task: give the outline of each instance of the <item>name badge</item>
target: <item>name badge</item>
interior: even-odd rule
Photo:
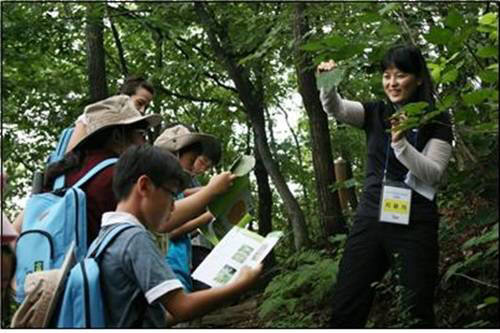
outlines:
[[[402,182],[391,182],[387,181],[383,185],[381,200],[380,214],[379,221],[383,222],[407,225],[409,224],[411,201],[411,189]]]

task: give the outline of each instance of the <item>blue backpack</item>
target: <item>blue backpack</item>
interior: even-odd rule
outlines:
[[[56,148],[49,156],[46,163],[49,164],[57,161],[63,158],[64,155],[71,137],[74,131],[74,127],[70,127],[63,130],[59,138]]]
[[[106,328],[106,312],[102,296],[100,281],[99,257],[107,247],[119,234],[127,229],[132,228],[137,226],[130,224],[121,224],[103,233],[102,237],[97,238],[90,246],[88,254],[85,259],[75,265],[70,272],[64,288],[64,292],[53,320],[57,328]]]
[[[101,162],[93,168],[75,184],[68,188],[63,188],[64,180],[58,177],[55,182],[55,190],[51,192],[35,194],[28,199],[24,213],[22,231],[17,240],[16,249],[17,264],[16,271],[16,300],[20,303],[25,299],[24,284],[26,275],[33,272],[60,268],[70,244],[75,240],[75,255],[77,261],[83,260],[87,252],[87,234],[86,197],[85,192],[79,188],[100,171],[116,162],[118,158],[110,158]]]

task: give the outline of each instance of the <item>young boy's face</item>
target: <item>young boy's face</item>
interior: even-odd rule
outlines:
[[[201,174],[205,172],[212,167],[212,161],[207,156],[203,155],[199,155],[196,159],[193,166],[193,173],[197,175]]]
[[[175,201],[175,196],[177,192],[177,186],[172,182],[168,182],[158,186],[153,185],[154,189],[150,198],[144,204],[144,214],[146,217],[149,229],[153,230],[157,232],[161,231],[162,227],[168,220],[175,207],[174,203]]]
[[[195,162],[199,155],[199,153],[194,151],[188,151],[183,154],[179,157],[179,161],[184,170],[185,170],[191,174],[193,174]]]

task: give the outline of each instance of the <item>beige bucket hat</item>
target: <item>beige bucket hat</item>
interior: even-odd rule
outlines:
[[[79,140],[75,145],[75,148],[83,143],[94,134],[106,128],[118,125],[128,125],[137,123],[144,120],[148,123],[148,128],[150,128],[159,125],[161,121],[161,117],[158,115],[142,115],[135,107],[133,102],[129,96],[125,95],[116,95],[87,106],[84,110],[84,115],[86,119],[86,135]]]
[[[200,142],[204,148],[210,145],[215,145],[220,146],[219,140],[214,136],[202,133],[192,132],[186,127],[182,125],[177,125],[172,127],[165,129],[161,135],[155,140],[154,145],[162,147],[167,149],[171,152],[174,153],[178,151],[183,148],[195,143]]]
[[[26,296],[23,302],[14,314],[12,321],[11,327],[16,328],[44,328],[48,327],[52,318],[53,314],[64,288],[66,278],[70,270],[76,262],[74,251],[74,243],[67,252],[64,262],[60,269],[56,269],[31,273],[26,276],[25,283],[25,292]]]

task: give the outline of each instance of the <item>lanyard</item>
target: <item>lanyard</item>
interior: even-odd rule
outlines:
[[[386,146],[386,157],[384,167],[383,178],[383,182],[385,183],[387,176],[387,169],[389,162],[389,150],[391,142],[391,134],[390,136],[389,134],[388,139]],[[418,129],[415,134],[414,146],[417,150],[418,134]]]

